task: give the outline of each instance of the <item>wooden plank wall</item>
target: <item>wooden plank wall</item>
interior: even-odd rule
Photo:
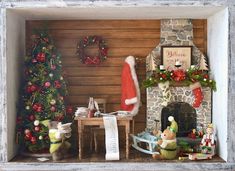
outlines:
[[[120,89],[121,83],[120,79],[122,67],[125,57],[132,55],[139,58],[137,69],[137,73],[140,83],[145,77],[145,58],[154,47],[159,44],[160,39],[160,20],[85,20],[61,21],[48,21],[47,25],[54,40],[56,46],[62,55],[62,62],[64,69],[67,73],[69,95],[67,99],[68,104],[75,106],[87,106],[87,102],[90,95],[99,99],[103,97],[108,99],[107,112],[115,111],[120,109]],[[81,38],[90,35],[97,35],[102,36],[109,46],[109,54],[107,60],[99,66],[90,67],[80,63],[79,57],[76,54],[76,45]],[[207,50],[207,27],[206,20],[193,20],[194,32],[194,43],[205,55]],[[141,90],[142,98],[142,106],[139,113],[136,118],[136,132],[144,131],[146,116],[146,101],[145,90]],[[29,37],[33,29],[41,27],[44,23],[44,21],[27,21],[26,26],[26,42],[29,43]],[[97,53],[97,47],[91,46],[93,47],[87,48],[87,53],[92,54],[90,55]]]

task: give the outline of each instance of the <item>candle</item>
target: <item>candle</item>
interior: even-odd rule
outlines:
[[[195,67],[195,65],[191,65],[191,69],[194,69]]]
[[[156,66],[152,55],[150,57],[150,69],[151,71],[155,71],[156,70]]]
[[[165,70],[165,69],[164,65],[160,65],[160,70]]]
[[[175,65],[177,66],[181,66],[181,65],[180,61],[176,61]]]

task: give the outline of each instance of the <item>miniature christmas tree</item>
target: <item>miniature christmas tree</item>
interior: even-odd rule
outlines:
[[[202,55],[200,61],[199,69],[201,70],[208,71],[208,66],[206,58],[204,55]]]
[[[64,121],[68,118],[66,114],[66,110],[64,100],[65,95],[67,94],[66,83],[63,78],[62,73],[61,57],[56,50],[51,39],[45,30],[32,36],[32,45],[30,51],[25,59],[25,76],[23,84],[22,93],[19,104],[19,110],[17,118],[17,138],[19,142],[23,148],[32,152],[40,152],[49,149],[50,141],[48,137],[48,127],[49,120]]]

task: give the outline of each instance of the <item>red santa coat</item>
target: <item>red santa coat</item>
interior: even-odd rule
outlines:
[[[138,113],[140,104],[140,93],[138,81],[135,69],[135,58],[132,56],[130,56],[126,58],[123,68],[122,73],[122,79],[121,77],[122,82],[121,93],[122,93],[121,100],[121,109],[127,111],[129,111],[132,115],[136,115]]]

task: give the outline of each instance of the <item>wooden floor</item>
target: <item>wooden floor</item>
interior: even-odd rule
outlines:
[[[131,149],[130,152],[130,159],[126,159],[125,156],[125,150],[123,149],[122,148],[120,152],[121,156],[121,160],[115,162],[167,162],[171,163],[190,162],[198,162],[217,163],[224,163],[225,161],[218,156],[214,156],[212,160],[208,160],[192,161],[187,159],[183,160],[177,160],[179,159],[171,160],[158,160],[152,159],[151,155],[148,155],[135,150],[136,149]],[[60,161],[58,162],[66,163],[70,163],[89,162],[109,162],[105,160],[105,152],[100,152],[98,153],[90,153],[84,154],[84,156],[82,160],[78,160],[77,155],[74,155],[66,159]],[[16,156],[11,162],[20,162],[25,163],[36,162],[40,163],[41,162],[37,160],[37,158],[32,157],[28,157],[20,155]],[[45,162],[46,163],[48,163],[53,162],[51,158],[48,159],[51,159]]]

